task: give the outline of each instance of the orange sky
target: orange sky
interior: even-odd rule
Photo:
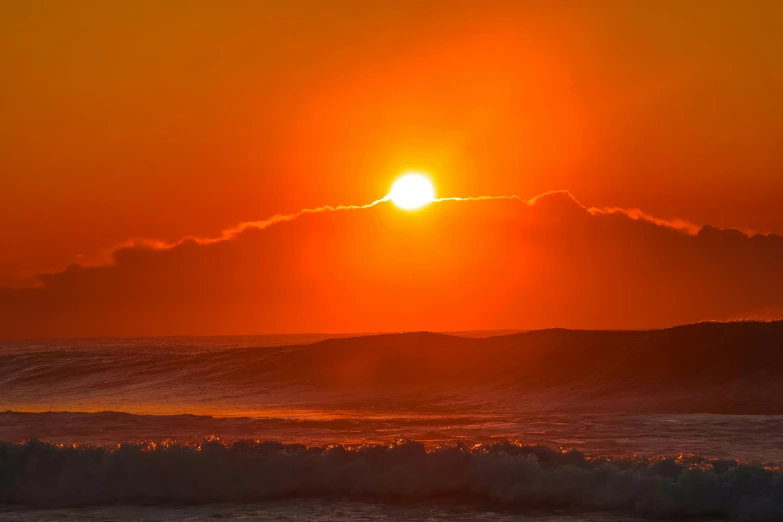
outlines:
[[[525,200],[554,189],[568,189],[584,206],[638,208],[658,218],[765,232],[783,232],[783,154],[779,146],[783,135],[783,69],[778,65],[783,46],[783,4],[776,2],[388,2],[5,2],[0,3],[0,115],[0,286],[19,287],[36,283],[35,272],[56,272],[76,263],[106,262],[109,249],[134,237],[174,241],[186,235],[212,236],[238,223],[325,205],[364,204],[382,197],[398,172],[413,168],[430,172],[441,196],[518,195]]]

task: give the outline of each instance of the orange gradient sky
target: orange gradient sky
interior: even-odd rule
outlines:
[[[413,169],[430,173],[440,196],[519,195],[524,201],[552,190],[568,189],[585,207],[635,209],[665,221],[705,225],[766,233],[783,233],[783,100],[783,67],[783,4],[776,2],[509,2],[489,1],[306,2],[74,2],[6,1],[0,3],[0,115],[0,287],[42,286],[36,273],[55,273],[75,264],[106,264],[113,248],[137,237],[174,242],[186,236],[213,237],[236,224],[328,205],[362,205],[383,197],[399,172]],[[468,327],[533,327],[574,320],[564,316],[500,324],[482,319]],[[361,321],[343,326],[360,331],[397,325]],[[605,326],[647,326],[643,321],[629,318]],[[252,317],[235,330],[252,331]],[[294,321],[286,331],[312,328]],[[228,322],[208,331],[223,334]],[[363,248],[360,237],[347,248]]]

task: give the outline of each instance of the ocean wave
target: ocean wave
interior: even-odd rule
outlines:
[[[422,332],[324,340],[309,345],[256,347],[211,339],[191,340],[181,345],[171,339],[110,342],[100,339],[68,345],[58,342],[31,342],[31,351],[24,350],[24,343],[0,343],[0,403],[14,409],[51,409],[72,410],[98,404],[103,408],[124,411],[131,405],[154,405],[156,410],[167,413],[243,410],[303,404],[340,404],[346,408],[442,410],[445,404],[470,405],[470,409],[484,408],[486,404],[567,411],[764,414],[783,414],[783,350],[783,323],[698,324],[656,331],[622,331],[618,332],[546,330],[480,339]]]
[[[341,498],[390,502],[466,501],[519,507],[605,510],[661,518],[700,516],[721,517],[751,521],[780,520],[783,515],[783,473],[777,468],[743,464],[735,461],[689,457],[589,457],[574,449],[564,453],[544,446],[524,446],[507,441],[483,446],[452,445],[429,450],[419,443],[404,439],[385,445],[311,447],[276,442],[242,441],[227,445],[217,440],[206,440],[198,444],[125,444],[112,448],[54,445],[32,440],[22,444],[0,443],[0,502],[40,507],[63,507],[114,504],[199,504],[217,502],[252,502],[288,498],[333,496]]]

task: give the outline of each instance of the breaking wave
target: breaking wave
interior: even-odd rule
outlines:
[[[98,447],[53,445],[34,440],[22,444],[0,443],[0,502],[40,507],[58,507],[115,504],[250,502],[287,498],[330,497],[391,502],[448,502],[457,500],[517,507],[612,511],[661,518],[700,516],[723,517],[749,521],[780,520],[783,515],[783,474],[779,468],[747,465],[735,461],[686,457],[589,457],[576,450],[561,453],[544,446],[524,446],[507,441],[485,446],[451,445],[428,451],[421,443],[403,439],[386,445],[312,447],[274,442],[242,441],[228,446],[217,440],[205,440],[198,444],[124,444],[112,449]]]

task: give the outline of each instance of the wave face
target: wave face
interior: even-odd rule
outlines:
[[[749,323],[707,323],[653,331],[591,331],[545,330],[485,338],[471,338],[429,333],[393,334],[323,340],[309,344],[279,346],[284,340],[249,338],[182,338],[21,342],[0,344],[0,403],[14,410],[127,411],[138,413],[186,413],[232,415],[278,409],[366,409],[377,411],[456,412],[479,408],[483,411],[558,411],[771,414],[783,414],[783,322]],[[278,346],[258,346],[275,342]]]
[[[269,442],[240,441],[228,446],[213,440],[193,446],[123,445],[113,450],[84,447],[60,447],[36,441],[19,444],[0,443],[0,502],[40,507],[59,507],[111,504],[199,504],[217,502],[244,503],[287,498],[332,496],[351,499],[394,502],[463,501],[518,507],[605,510],[656,517],[727,517],[740,520],[779,520],[783,515],[783,475],[780,470],[740,464],[734,461],[698,458],[589,458],[578,451],[559,452],[543,446],[526,446],[505,442],[480,447],[452,446],[429,451],[419,443],[406,440],[383,446],[363,446],[353,449],[342,446],[310,447]]]

